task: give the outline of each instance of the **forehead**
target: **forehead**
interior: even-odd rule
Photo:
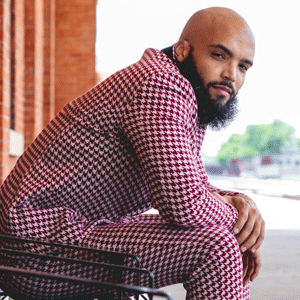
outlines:
[[[223,26],[214,26],[203,30],[200,35],[200,38],[198,39],[200,47],[204,48],[210,47],[210,45],[214,45],[219,44],[223,45],[231,51],[234,55],[239,56],[244,59],[249,59],[253,60],[255,52],[255,44],[254,37],[251,31],[248,27],[244,26],[237,27],[231,26],[224,26],[224,23]]]

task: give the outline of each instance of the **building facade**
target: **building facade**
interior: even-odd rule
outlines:
[[[64,105],[89,89],[96,84],[97,76],[95,69],[96,10],[96,0],[0,0],[0,116],[0,184],[1,184],[15,164],[17,159],[48,122],[61,110]]]

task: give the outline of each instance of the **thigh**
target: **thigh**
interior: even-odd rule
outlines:
[[[96,248],[135,254],[140,258],[142,267],[152,271],[155,277],[155,286],[160,287],[172,284],[184,282],[196,266],[209,255],[213,244],[224,244],[224,239],[230,234],[228,230],[219,226],[214,226],[199,228],[183,228],[174,226],[164,222],[159,215],[142,215],[121,223],[98,227],[88,234],[83,241],[83,246],[87,246]]]

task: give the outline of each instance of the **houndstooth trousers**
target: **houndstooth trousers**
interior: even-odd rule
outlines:
[[[249,287],[242,286],[242,259],[237,241],[231,231],[237,219],[237,210],[229,204],[224,204],[210,193],[217,192],[222,195],[234,195],[238,193],[218,189],[210,184],[201,159],[200,152],[206,128],[198,125],[197,112],[197,102],[191,85],[180,73],[177,67],[162,51],[147,49],[140,61],[116,73],[64,107],[25,151],[0,189],[0,232],[26,237],[31,237],[136,254],[141,258],[142,266],[154,272],[156,287],[182,282],[187,291],[187,299],[217,299],[244,300],[249,299]],[[156,208],[160,215],[147,215],[141,214],[151,208]]]

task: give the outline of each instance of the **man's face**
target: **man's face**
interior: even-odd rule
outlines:
[[[204,38],[197,40],[197,42],[191,50],[192,59],[196,70],[198,74],[203,81],[203,86],[208,91],[211,98],[212,99],[222,105],[225,105],[233,95],[238,93],[244,82],[247,71],[253,65],[254,49],[254,44],[246,32],[240,32],[232,30],[224,32],[220,30],[210,34],[205,35]]]
[[[209,125],[213,128],[220,129],[226,126],[233,120],[237,113],[237,95],[244,82],[247,71],[253,65],[254,49],[254,42],[247,31],[231,29],[222,27],[220,30],[211,30],[208,32],[202,32],[198,40],[190,47],[187,41],[182,42],[182,47],[177,49],[183,55],[181,61],[177,61],[180,71],[191,83],[194,89],[198,104],[198,115],[200,124],[205,124]]]

